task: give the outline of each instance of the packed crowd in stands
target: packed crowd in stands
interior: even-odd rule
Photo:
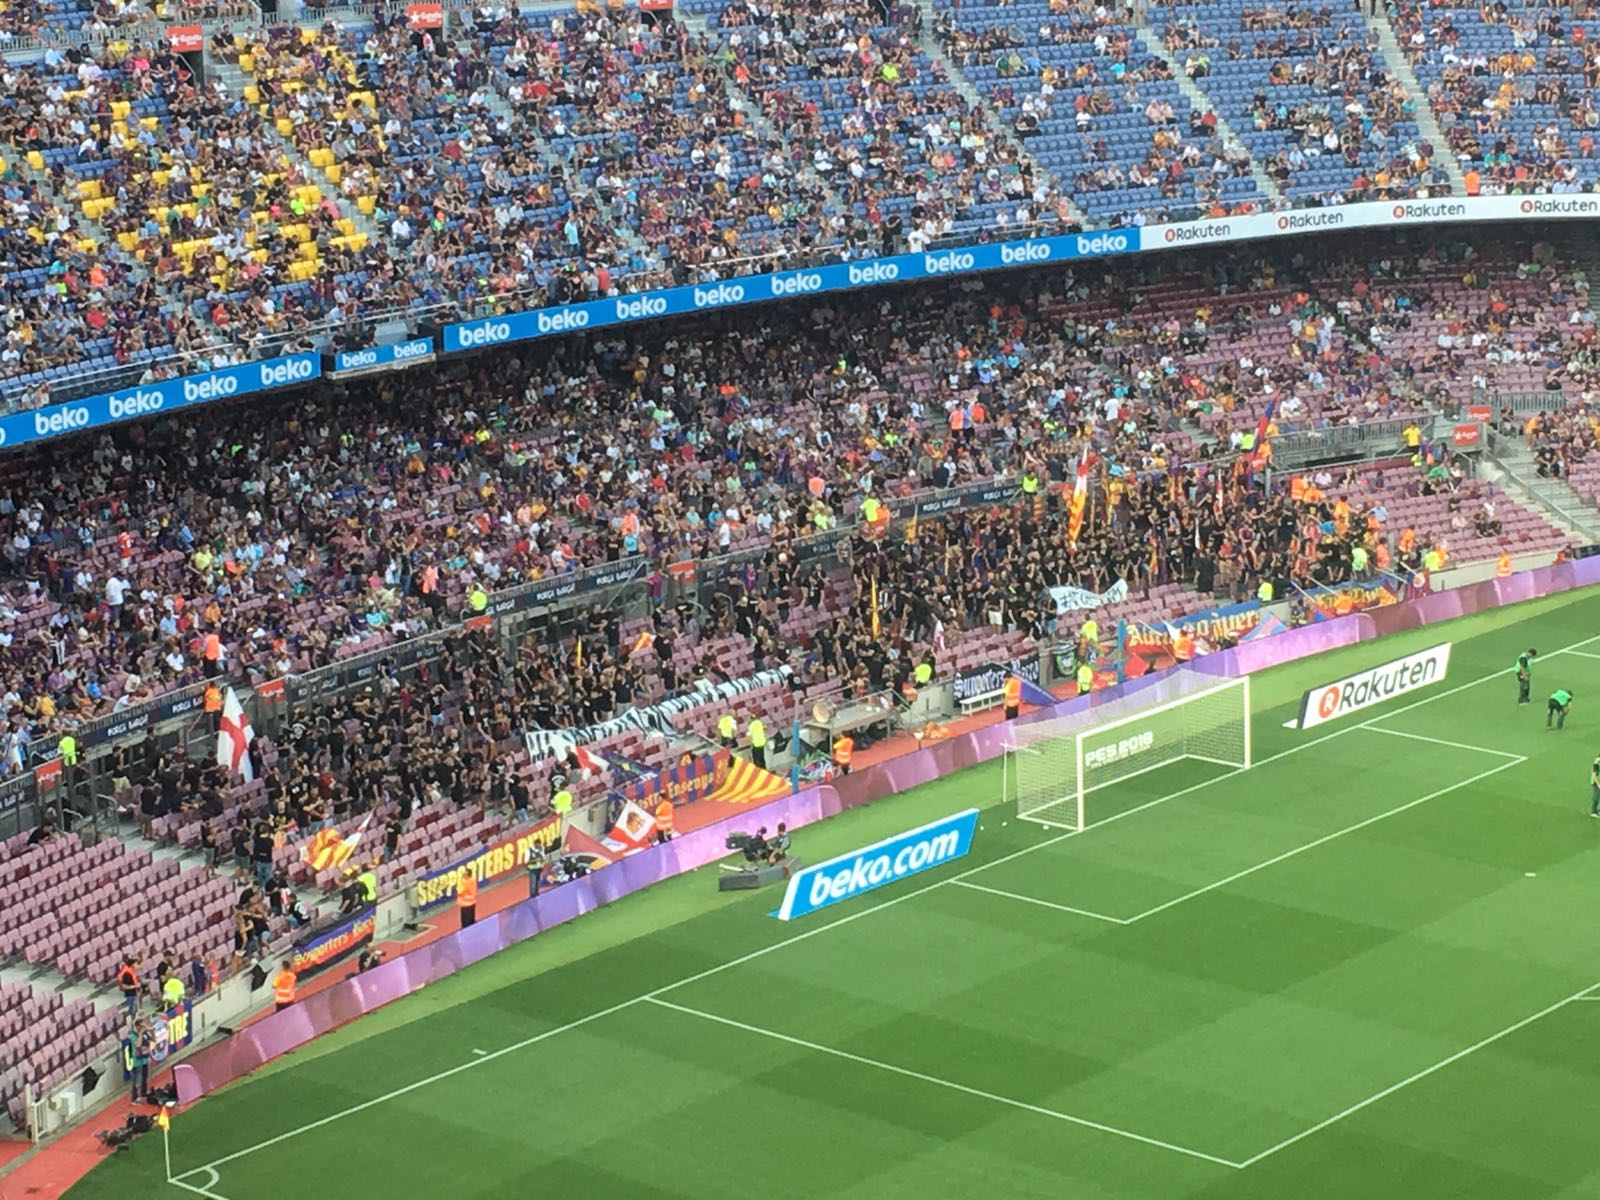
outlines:
[[[1283,206],[1451,193],[1570,192],[1595,184],[1600,60],[1578,14],[1525,0],[1491,6],[1402,2],[1365,16],[1358,6],[1158,3],[1128,6],[1033,0],[932,7],[791,0],[770,4],[693,0],[680,20],[592,5],[527,13],[485,4],[438,30],[415,31],[379,12],[311,25],[217,27],[206,38],[207,76],[153,41],[97,39],[9,60],[0,69],[0,322],[0,378],[10,404],[42,405],[63,380],[87,370],[128,385],[322,341],[359,342],[368,323],[397,309],[474,312],[574,300],[767,268],[1097,223],[1217,216]],[[136,5],[10,5],[5,22],[122,23],[149,13]],[[1411,95],[1382,49],[1376,28],[1390,21],[1426,95]],[[1423,136],[1419,104],[1439,119],[1444,146]]]

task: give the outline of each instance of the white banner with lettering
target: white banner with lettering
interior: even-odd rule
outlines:
[[[1047,588],[1047,593],[1054,605],[1057,615],[1072,611],[1091,609],[1125,600],[1128,594],[1128,587],[1125,581],[1119,580],[1104,592],[1096,593],[1082,588],[1066,586]]]

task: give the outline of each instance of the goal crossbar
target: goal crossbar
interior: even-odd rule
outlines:
[[[1181,673],[1139,692],[1088,711],[1016,727],[1008,754],[1005,786],[1009,792],[1014,781],[1018,818],[1052,827],[1081,830],[1087,823],[1087,800],[1093,793],[1186,759],[1242,770],[1251,764],[1249,677],[1225,679]]]

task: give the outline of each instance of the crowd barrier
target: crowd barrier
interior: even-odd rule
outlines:
[[[1010,727],[1004,723],[975,730],[739,813],[518,904],[334,986],[203,1049],[174,1068],[179,1098],[185,1104],[334,1028],[441,979],[470,964],[652,884],[725,858],[725,835],[736,829],[785,821],[793,830],[1001,756],[1011,741]],[[1149,691],[1174,690],[1181,675],[1238,676],[1396,633],[1535,598],[1600,583],[1600,556],[1539,568],[1289,630],[1028,713],[1017,719],[1023,723],[1077,716],[1089,721],[1098,707]]]
[[[756,812],[769,827],[781,820],[796,828],[840,813],[844,807],[834,788],[824,785],[803,790],[683,835],[484,918],[475,925],[405,953],[363,973],[355,975],[204,1048],[176,1066],[173,1074],[180,1102],[187,1103],[345,1023],[444,978],[473,963],[644,888],[727,857],[725,839],[731,831],[749,827]]]
[[[930,251],[737,276],[721,281],[655,290],[491,316],[436,327],[437,337],[426,334],[398,344],[327,357],[328,374],[338,376],[421,365],[443,355],[482,350],[528,340],[717,309],[1043,265],[1310,234],[1510,222],[1600,219],[1600,195],[1463,196],[1439,200],[1371,201],[1316,208],[977,243]],[[0,418],[0,447],[11,447],[185,406],[306,383],[323,376],[325,363],[318,354],[297,354],[138,387]]]

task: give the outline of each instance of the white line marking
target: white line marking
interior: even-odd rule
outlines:
[[[1242,1164],[1187,1147],[991,1092],[746,1023],[701,1010],[652,997],[648,1003],[718,1024],[798,1047],[1039,1115],[1238,1170]]]
[[[420,1089],[470,1069],[612,1015],[644,1001],[654,1001],[658,996],[720,973],[933,890],[1107,824],[1242,773],[1243,769],[1219,776],[1088,825],[1039,842],[963,872],[855,911],[844,917],[803,932],[655,990],[588,1015],[324,1117],[213,1161],[202,1168],[209,1170]],[[1382,716],[1390,717],[1510,673],[1507,668],[1423,698]],[[1359,727],[1347,726],[1334,733],[1306,741],[1256,762],[1257,766],[1280,759]],[[1600,640],[1598,634],[1551,652],[1556,655]]]
[[[1129,923],[1124,919],[1097,912],[1056,903],[1030,896],[989,887],[963,880],[957,879],[950,881],[953,885],[1046,908],[1078,915],[1120,925]]]
[[[1221,879],[1174,898],[1127,919],[1127,923],[1132,924],[1287,860],[1332,841],[1404,812],[1457,790],[1519,765],[1526,760],[1519,756],[1516,760],[1507,762],[1464,780],[1434,791],[1424,796],[1336,831]]]
[[[1558,1001],[1414,1074],[1245,1160],[1240,1166],[1248,1167],[1341,1121],[1369,1106],[1429,1076],[1557,1011],[1568,1004],[1580,999],[1600,985],[1590,984],[1577,993]]]
[[[1600,995],[1585,995],[1574,998],[1578,1002],[1600,1002]]]
[[[1590,653],[1574,649],[1567,648],[1553,652],[1551,654],[1567,653],[1586,658],[1600,660],[1600,654]]]
[[[1369,731],[1469,751],[1525,761],[1527,757],[1515,753],[1437,738],[1425,735],[1382,727],[1368,722],[1359,727]]]
[[[169,1178],[168,1182],[193,1193],[212,1200],[228,1200],[214,1189],[220,1182],[220,1174],[213,1168],[208,1166],[194,1169],[180,1176]],[[197,1185],[183,1182],[187,1177],[203,1173],[206,1177],[203,1184]]]
[[[485,1056],[487,1052],[479,1048],[474,1048],[472,1051],[473,1054],[477,1056]]]

